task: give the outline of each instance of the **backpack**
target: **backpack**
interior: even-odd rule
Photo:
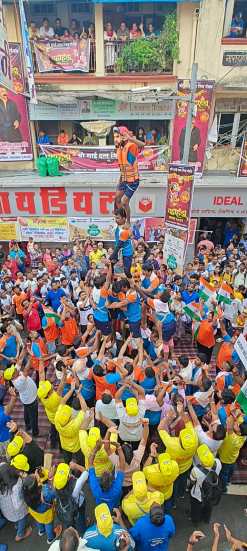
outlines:
[[[207,504],[213,507],[219,504],[223,491],[223,485],[221,480],[216,472],[216,464],[211,470],[206,469],[201,466],[196,467],[203,472],[206,476],[202,484],[201,491],[202,503]]]
[[[78,514],[79,513],[78,509],[78,505],[72,497],[73,490],[76,482],[74,479],[70,479],[69,482],[64,490],[57,492],[56,499],[56,513],[58,518],[61,522],[64,529],[74,525]]]

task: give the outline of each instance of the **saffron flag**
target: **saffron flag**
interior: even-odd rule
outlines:
[[[202,277],[200,279],[200,283],[199,296],[206,302],[211,299],[212,299],[215,294],[215,288],[211,285]]]
[[[217,298],[219,303],[222,302],[223,302],[226,304],[231,304],[232,300],[233,293],[233,289],[227,284],[228,283],[222,282],[220,289],[219,289]]]

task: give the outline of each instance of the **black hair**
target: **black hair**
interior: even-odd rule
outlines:
[[[153,378],[155,377],[155,373],[153,368],[151,367],[146,367],[145,370],[145,376],[149,378]]]
[[[73,347],[76,349],[80,347],[82,343],[81,342],[81,336],[77,337],[76,336],[73,342]]]
[[[130,288],[130,283],[128,279],[124,278],[122,279],[121,280],[121,284],[122,288],[126,288],[126,286],[129,290]]]
[[[224,389],[221,396],[223,401],[225,405],[228,405],[234,402],[235,400],[235,396],[232,390],[228,389]]]
[[[131,444],[127,443],[123,443],[125,444],[122,444],[122,449],[125,459],[126,462],[129,466],[133,458],[133,450]]]
[[[185,368],[189,365],[189,358],[186,356],[184,355],[180,355],[182,356],[179,356],[178,360],[181,365]]]
[[[212,382],[209,378],[205,378],[203,381],[202,385],[203,387],[203,392],[207,392],[211,387],[212,386]]]
[[[13,486],[17,483],[20,473],[12,466],[7,463],[2,463],[0,466],[0,493],[1,495],[5,495],[12,490]]]
[[[119,281],[114,281],[112,285],[112,292],[117,294],[121,292],[122,286],[122,282],[121,280]]]
[[[245,422],[242,422],[239,426],[240,432],[242,436],[247,436],[247,422],[243,421]]]
[[[129,376],[130,375],[133,373],[133,364],[130,362],[126,362],[124,366],[124,367],[127,371]]]
[[[160,300],[164,303],[168,303],[170,299],[170,294],[168,290],[164,290],[161,295],[160,298]]]
[[[105,373],[103,368],[102,365],[99,365],[97,364],[93,366],[93,373],[97,376],[104,376]]]
[[[62,534],[61,538],[59,542],[59,551],[77,551],[80,542],[76,530],[72,527],[70,525],[70,527],[64,530]]]
[[[101,489],[104,491],[108,491],[110,488],[112,484],[113,480],[113,475],[111,472],[107,471],[104,471],[99,481]]]
[[[218,425],[217,425],[216,429],[213,433],[213,439],[217,441],[219,441],[224,440],[224,439],[226,435],[226,431],[225,427],[221,424],[220,424]]]
[[[106,277],[102,275],[100,276],[95,277],[94,282],[94,286],[97,288],[95,289],[99,289],[105,284],[106,280]]]
[[[153,270],[152,264],[149,262],[147,262],[143,264],[143,271],[145,271],[152,272]]]
[[[160,505],[154,504],[150,509],[150,522],[156,526],[160,526],[163,524],[164,518],[164,511],[162,506]]]
[[[28,475],[23,481],[22,491],[24,500],[27,506],[34,510],[38,510],[37,509],[40,504],[41,500],[41,486],[39,486],[38,482],[35,476],[36,475]]]
[[[125,207],[121,207],[117,209],[116,209],[114,213],[116,215],[114,216],[119,216],[125,219],[126,219],[127,215],[126,217],[126,212],[124,208]]]
[[[203,363],[207,363],[207,357],[205,353],[198,353],[197,356],[201,361]]]
[[[61,344],[58,345],[56,350],[59,355],[62,356],[66,355],[66,353],[67,349],[65,345]]]
[[[81,408],[79,398],[76,396],[74,396],[72,401],[71,406],[75,411],[80,411]]]
[[[107,393],[103,393],[101,397],[102,403],[106,405],[109,405],[107,404],[111,403],[112,400],[112,396],[111,395]]]

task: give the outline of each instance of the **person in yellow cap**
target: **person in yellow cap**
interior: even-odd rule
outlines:
[[[87,407],[86,403],[79,390],[77,395],[82,410],[75,414],[74,410],[65,403],[72,395],[75,389],[75,384],[72,382],[70,391],[64,396],[60,405],[59,405],[54,418],[55,427],[59,434],[60,442],[65,462],[68,463],[72,460],[73,456],[78,465],[82,463],[82,458],[79,437],[79,431],[83,421]]]
[[[118,431],[120,437],[122,441],[137,443],[142,439],[143,430],[142,419],[145,415],[146,409],[144,389],[139,385],[133,382],[132,382],[127,385],[123,384],[115,395],[116,408],[119,420],[120,421]],[[122,394],[126,389],[130,390],[135,396],[127,398],[125,407],[121,398]]]
[[[192,464],[194,455],[196,452],[198,445],[198,437],[190,419],[184,412],[182,403],[177,406],[178,413],[183,423],[184,421],[185,428],[181,430],[178,437],[174,436],[170,436],[168,428],[170,423],[173,419],[173,412],[168,413],[166,417],[162,419],[158,427],[158,432],[161,439],[165,446],[166,450],[170,457],[178,463],[179,469],[179,475],[174,484],[174,493],[173,497],[175,506],[175,500],[180,497],[180,498],[184,497],[187,481]]]
[[[54,501],[54,497],[51,493],[50,501],[47,496],[43,497],[42,486],[40,483],[39,477],[34,474],[28,476],[24,479],[22,488],[24,500],[28,508],[28,511],[35,520],[37,525],[40,537],[46,533],[47,539],[47,544],[51,545],[60,534],[62,530],[61,524],[54,528],[54,518],[55,514]]]
[[[158,490],[163,493],[166,504],[166,512],[170,509],[172,505],[171,499],[173,494],[173,488],[174,482],[179,475],[179,469],[178,465],[176,461],[171,459],[169,453],[163,453],[158,456],[157,449],[157,443],[152,443],[150,447],[150,454],[146,461],[144,465],[143,471],[146,479],[148,483],[150,489]]]
[[[30,435],[24,431],[20,429],[19,430],[16,422],[12,421],[10,424],[12,432],[16,434],[13,439],[9,444],[6,451],[8,457],[12,458],[13,457],[20,453],[24,454],[27,458],[30,466],[29,472],[34,473],[38,467],[42,465],[44,461],[44,451]]]
[[[122,501],[122,508],[130,523],[134,525],[137,520],[141,517],[149,512],[151,507],[153,503],[162,504],[164,503],[164,495],[159,491],[149,491],[146,482],[144,472],[138,471],[132,474],[132,479],[133,489]]]
[[[89,528],[88,528],[84,534],[84,538],[87,542],[88,546],[103,551],[112,551],[116,548],[115,545],[116,540],[123,534],[127,535],[129,537],[128,531],[122,528],[117,524],[114,523],[108,506],[105,502],[95,507],[95,512],[96,524],[94,524]],[[129,549],[134,549],[134,543],[131,537]]]
[[[49,380],[45,380],[45,373],[43,369],[39,371],[39,376],[40,380],[38,389],[37,391],[37,395],[45,410],[45,412],[50,423],[51,423],[50,436],[51,447],[56,449],[58,442],[58,435],[57,431],[55,427],[55,415],[58,408],[61,403],[62,399],[62,394],[66,380],[66,369],[64,369],[60,383],[55,391],[53,387]]]
[[[79,432],[79,437],[81,450],[85,458],[85,465],[87,469],[89,466],[89,458],[95,448],[97,441],[101,439],[100,429],[97,427],[91,427],[88,432],[87,429],[92,419],[91,415],[84,419],[83,423]],[[99,477],[105,472],[112,472],[113,468],[113,465],[110,460],[103,444],[103,442],[100,448],[94,456],[93,463],[95,470],[96,476]],[[113,422],[111,426],[114,426]]]
[[[195,465],[190,473],[191,489],[190,495],[191,501],[191,519],[194,524],[198,524],[202,521],[209,523],[213,506],[219,503],[222,493],[223,488],[219,480],[219,476],[221,469],[221,463],[219,459],[215,458],[212,452],[206,444],[203,444],[198,447],[195,459]]]
[[[53,485],[56,495],[56,513],[59,520],[60,520],[64,529],[72,526],[77,529],[80,535],[83,535],[85,528],[85,497],[82,490],[83,487],[88,478],[88,472],[83,467],[71,461],[69,465],[65,463],[60,463],[57,467],[55,475],[53,479]],[[75,478],[71,471],[71,470],[80,472],[79,478]]]
[[[11,466],[15,467],[17,470],[25,472],[29,472],[30,467],[26,456],[23,454],[17,454],[11,461]]]

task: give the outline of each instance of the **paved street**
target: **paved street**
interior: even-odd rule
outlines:
[[[213,521],[224,523],[225,522],[235,536],[247,540],[247,517],[244,516],[243,510],[247,505],[247,498],[243,496],[234,496],[224,496],[219,506],[214,511]],[[7,543],[9,547],[9,551],[16,551],[17,547],[19,551],[42,551],[48,548],[45,538],[39,538],[35,527],[34,532],[29,539],[17,545],[13,540],[14,534],[14,528],[8,524],[7,528],[2,528],[0,539],[1,543]],[[183,501],[179,503],[178,508],[174,513],[174,516],[177,527],[179,527],[179,533],[174,538],[169,548],[169,551],[182,551],[186,550],[186,546],[189,536],[192,531],[192,526],[190,521],[186,517],[185,513],[186,505]],[[210,551],[212,540],[212,532],[211,525],[209,526],[202,524],[200,528],[204,531],[208,538],[197,545],[194,550],[203,551]],[[223,537],[218,551],[229,551],[229,546]],[[247,494],[247,486],[246,488],[246,496]]]

